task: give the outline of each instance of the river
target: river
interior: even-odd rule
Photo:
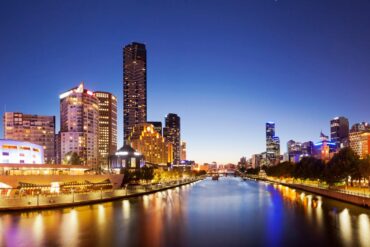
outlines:
[[[296,190],[287,187],[252,181],[244,181],[239,178],[226,177],[216,181],[208,179],[189,185],[141,197],[125,200],[73,208],[17,213],[0,213],[0,246],[7,246],[112,246],[128,246],[171,247],[194,246],[312,246],[370,246],[370,210]]]

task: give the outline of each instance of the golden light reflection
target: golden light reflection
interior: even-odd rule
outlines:
[[[98,204],[98,224],[100,225],[104,225],[105,223],[105,210],[104,206],[100,204],[99,206]]]
[[[144,195],[143,198],[143,203],[144,209],[148,209],[149,203],[149,196],[148,195]]]
[[[32,231],[33,229],[33,235],[35,239],[35,243],[38,247],[39,246],[42,244],[43,237],[44,231],[45,233],[44,227],[42,215],[39,213],[35,218],[33,225]]]
[[[62,218],[61,229],[60,234],[61,232],[61,236],[62,246],[70,247],[77,246],[78,246],[78,219],[78,215],[75,209],[70,209],[72,210],[68,213],[64,214]]]
[[[129,219],[130,217],[130,204],[129,200],[123,200],[122,205],[123,203],[123,215],[124,219]]]
[[[359,236],[359,241],[361,246],[369,246],[370,242],[370,223],[369,216],[366,214],[360,214],[358,220],[358,226],[359,232],[358,230]]]
[[[341,235],[344,241],[347,246],[350,246],[352,239],[352,233],[351,220],[349,212],[350,211],[346,208],[340,213],[339,214],[339,224]]]

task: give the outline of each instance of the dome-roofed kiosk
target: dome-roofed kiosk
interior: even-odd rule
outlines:
[[[145,165],[144,156],[139,152],[138,152],[129,145],[124,145],[123,147],[118,150],[117,151],[114,155],[110,155],[109,158],[109,165],[110,169],[115,170],[117,170],[123,168],[135,169],[139,169]]]

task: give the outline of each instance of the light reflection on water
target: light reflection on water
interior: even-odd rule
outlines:
[[[279,185],[250,181],[243,181],[238,178],[222,178],[218,181],[206,180],[198,183],[141,197],[72,209],[51,210],[39,212],[4,214],[0,215],[0,246],[118,246],[177,246],[289,246],[295,245],[306,246],[370,246],[370,227],[369,210],[325,198]]]

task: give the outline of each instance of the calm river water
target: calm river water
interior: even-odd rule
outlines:
[[[36,212],[0,214],[0,246],[7,246],[129,246],[170,247],[193,246],[320,246],[370,246],[370,210],[357,207],[344,203],[295,190],[282,186],[275,186],[261,182],[249,181],[227,177],[214,182],[209,179],[190,185],[133,199],[80,207]]]

